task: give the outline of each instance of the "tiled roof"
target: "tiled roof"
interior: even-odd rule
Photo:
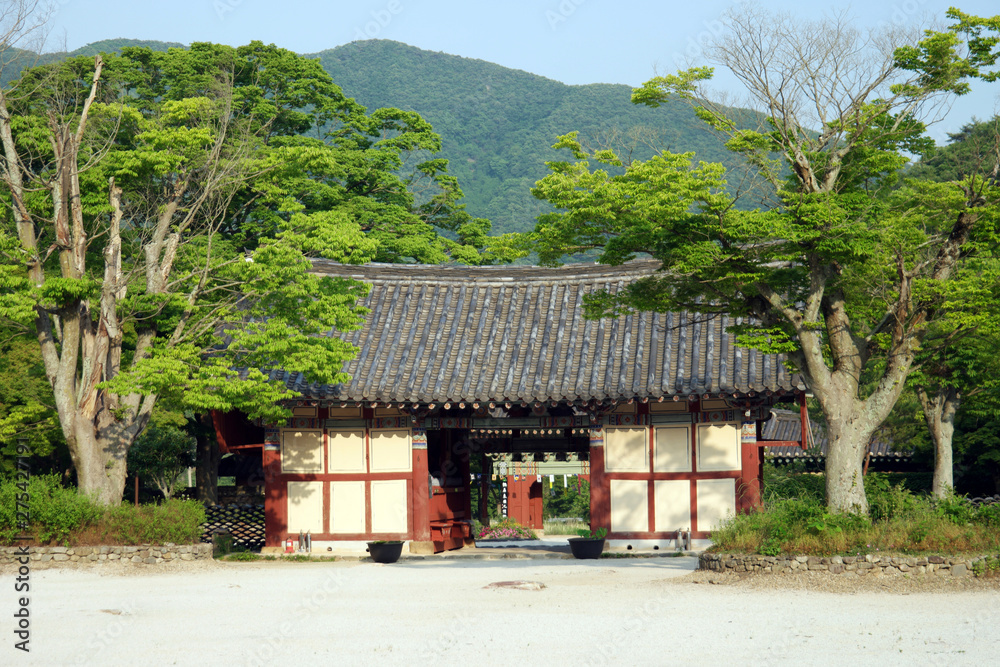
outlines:
[[[586,320],[583,316],[583,295],[603,289],[615,291],[658,268],[655,261],[635,261],[619,267],[579,263],[558,268],[522,267],[482,267],[372,264],[350,267],[322,260],[313,262],[315,273],[354,278],[374,285],[364,304],[371,310],[362,329],[340,335],[360,348],[358,355],[344,367],[353,379],[346,385],[328,386],[304,385],[301,374],[278,371],[272,377],[311,397],[344,400],[398,402],[617,399],[712,393],[793,392],[801,382],[784,368],[779,357],[733,346],[733,336],[724,331],[732,322],[727,316],[700,321],[685,313],[641,313],[612,319]]]

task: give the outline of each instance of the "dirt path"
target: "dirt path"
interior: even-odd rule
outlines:
[[[31,654],[13,650],[11,615],[16,602],[12,586],[7,586],[0,658],[2,665],[270,665],[323,660],[339,665],[396,664],[490,665],[511,664],[806,664],[984,665],[993,663],[1000,652],[1000,596],[995,583],[936,583],[926,588],[900,581],[887,591],[873,580],[839,592],[810,589],[811,581],[714,578],[723,585],[712,585],[708,573],[692,573],[697,562],[692,557],[593,561],[419,561],[385,566],[366,563],[197,563],[155,568],[93,567],[41,570],[31,572]],[[541,582],[545,589],[484,588],[492,583],[513,580]],[[6,569],[0,579],[12,581],[14,575]]]

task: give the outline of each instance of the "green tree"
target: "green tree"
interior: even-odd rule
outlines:
[[[129,450],[127,457],[128,475],[137,476],[143,481],[152,481],[168,501],[172,497],[183,475],[195,462],[195,440],[178,425],[171,423],[159,424],[154,419],[138,438]]]
[[[921,407],[924,421],[934,449],[934,472],[933,495],[944,498],[955,487],[953,444],[957,416],[964,403],[976,417],[985,417],[1000,410],[1000,324],[995,319],[1000,302],[1000,266],[990,234],[972,235],[965,248],[955,278],[945,287],[937,319],[929,325],[909,380]],[[950,135],[951,143],[914,167],[909,173],[913,178],[932,182],[919,184],[924,192],[925,217],[932,217],[940,207],[940,200],[949,196],[949,186],[941,186],[942,182],[965,182],[972,188],[976,174],[983,174],[986,179],[995,179],[1000,170],[1000,116],[989,121],[968,123],[957,133]]]
[[[159,399],[193,410],[236,410],[273,419],[286,415],[278,402],[292,395],[280,384],[268,383],[265,369],[289,367],[322,384],[347,380],[340,370],[355,349],[329,332],[359,327],[364,284],[311,275],[310,256],[357,264],[374,258],[430,260],[450,255],[470,261],[491,261],[465,242],[467,236],[483,242],[487,225],[462,214],[457,186],[439,161],[422,161],[406,173],[406,155],[435,150],[436,135],[416,115],[389,109],[370,113],[345,96],[317,64],[283,50],[255,43],[237,49],[204,43],[165,52],[125,47],[120,55],[75,58],[28,70],[0,96],[0,181],[6,205],[0,236],[0,318],[35,335],[62,431],[71,454],[81,492],[94,492],[102,503],[119,503],[125,481],[127,452],[145,428]],[[458,241],[432,233],[435,224],[455,231]]]
[[[931,144],[916,113],[942,96],[968,91],[968,77],[993,81],[1000,16],[985,20],[951,10],[955,23],[944,32],[927,31],[922,40],[907,46],[900,35],[885,36],[857,30],[842,17],[798,25],[790,17],[741,6],[729,18],[734,28],[707,51],[710,58],[734,71],[768,121],[758,130],[740,129],[699,87],[713,72],[705,67],[653,79],[634,92],[633,102],[655,106],[675,96],[688,100],[707,123],[729,137],[727,147],[741,155],[773,192],[766,210],[739,211],[724,189],[726,172],[719,164],[692,164],[692,155],[663,154],[645,162],[633,162],[621,177],[588,168],[590,158],[604,165],[621,165],[621,159],[609,150],[586,154],[572,135],[556,145],[570,149],[579,161],[550,163],[551,172],[533,191],[562,211],[540,217],[536,232],[542,259],[553,263],[565,253],[598,248],[603,262],[619,263],[645,252],[663,261],[664,271],[619,293],[598,295],[589,302],[591,316],[614,314],[626,309],[691,311],[711,316],[726,312],[740,319],[735,331],[741,344],[768,352],[783,352],[805,380],[824,412],[828,429],[827,502],[834,511],[868,511],[861,470],[867,444],[900,395],[929,322],[940,307],[943,292],[973,234],[995,231],[998,187],[980,172],[949,188],[946,209],[932,219],[922,217],[929,203],[912,190],[889,197],[909,153],[926,151]]]

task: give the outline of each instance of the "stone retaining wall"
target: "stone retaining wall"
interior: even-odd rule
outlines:
[[[119,546],[78,546],[74,547],[56,546],[29,546],[31,563],[90,562],[96,563],[117,561],[151,565],[174,561],[211,560],[213,556],[211,544],[177,545],[168,542],[162,545]],[[18,563],[17,559],[21,554],[19,547],[0,547],[0,564]]]
[[[822,572],[827,574],[861,576],[872,574],[889,575],[922,575],[963,577],[983,573],[995,574],[1000,566],[1000,556],[954,557],[928,556],[923,557],[866,555],[821,557],[813,556],[773,556],[733,554],[704,553],[699,556],[699,569],[718,572],[779,574],[805,572]]]

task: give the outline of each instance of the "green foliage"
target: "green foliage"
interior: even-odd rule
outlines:
[[[472,220],[489,219],[497,232],[529,232],[537,215],[550,209],[528,193],[531,186],[546,174],[545,163],[559,157],[548,145],[551,138],[577,128],[589,144],[626,146],[635,159],[649,159],[655,152],[652,145],[665,145],[679,151],[693,151],[706,160],[731,161],[722,143],[685,105],[667,100],[657,114],[631,104],[628,85],[598,84],[570,86],[536,75],[477,60],[427,51],[389,40],[367,40],[304,56],[317,59],[344,91],[370,110],[385,107],[414,111],[430,123],[441,137],[441,151],[434,156],[449,161],[448,169],[463,185],[465,203]],[[162,52],[182,45],[136,40],[104,40],[66,54],[44,54],[37,64],[52,63],[65,58],[122,52],[130,46]],[[20,63],[35,64],[37,60],[29,55],[3,69],[4,85],[16,75]],[[418,163],[423,154],[418,150],[408,163]],[[465,233],[471,233],[476,225],[468,225]],[[503,258],[518,256],[504,252]]]
[[[763,495],[766,500],[773,500],[795,498],[816,500],[821,502],[825,501],[825,479],[823,475],[817,474],[805,474],[793,471],[785,466],[777,467],[766,459],[763,478],[764,480]]]
[[[75,462],[105,457],[116,448],[127,450],[144,426],[155,401],[166,399],[183,409],[231,411],[274,420],[288,416],[280,401],[295,396],[281,383],[269,383],[268,370],[280,368],[304,374],[309,382],[336,384],[349,380],[342,368],[357,350],[330,332],[356,329],[367,312],[356,304],[368,289],[355,281],[314,276],[311,260],[498,263],[524,253],[513,239],[491,239],[489,222],[466,213],[459,184],[440,157],[441,139],[417,112],[394,108],[368,110],[344,94],[317,62],[255,41],[240,48],[204,43],[164,51],[118,43],[120,53],[70,57],[23,70],[0,101],[11,121],[4,140],[8,149],[0,198],[7,202],[0,224],[0,288],[12,295],[0,304],[0,325],[42,341],[48,379],[57,385],[59,418],[67,431],[82,418],[101,425],[94,451],[73,451]],[[19,404],[16,413],[0,412],[3,433],[45,415],[32,404]],[[81,486],[95,490],[106,482],[81,473]],[[100,488],[101,502],[114,502],[118,489]],[[84,449],[90,439],[77,437],[70,445]],[[79,416],[97,404],[100,415]],[[71,183],[64,193],[54,183]]]
[[[543,495],[543,514],[545,518],[562,517],[573,517],[582,519],[584,523],[589,523],[590,517],[590,486],[588,481],[580,480],[579,489],[575,482],[564,487],[559,484],[554,484],[549,487],[550,492]]]
[[[199,541],[202,525],[205,521],[205,513],[203,505],[196,501],[172,499],[158,505],[142,505],[137,508],[133,505],[125,504],[107,509],[102,524],[102,529],[106,538],[116,543],[131,545],[148,543],[157,544],[168,542],[180,544],[187,544]]]
[[[282,555],[281,558],[283,561],[296,562],[321,562],[328,559],[314,559],[311,555],[307,554],[294,554],[290,555]]]
[[[140,436],[128,453],[127,463],[129,476],[137,476],[142,480],[154,482],[167,500],[171,497],[181,476],[187,469],[195,464],[195,439],[175,424],[161,424],[153,422]]]
[[[880,521],[912,517],[921,507],[918,497],[901,484],[892,485],[884,476],[876,474],[869,474],[865,479],[865,488],[869,503],[869,510],[873,520]]]
[[[16,535],[33,534],[41,542],[51,542],[64,543],[71,534],[89,526],[101,518],[103,510],[92,498],[77,493],[76,489],[63,487],[57,475],[39,475],[31,477],[26,484],[12,477],[0,482],[0,542],[11,545]],[[17,500],[27,503],[29,510],[28,530],[19,529]]]
[[[974,575],[978,577],[988,577],[1000,575],[1000,556],[993,556],[984,558],[975,562],[972,568]]]
[[[971,400],[956,420],[955,448],[958,453],[956,457],[956,485],[962,492],[974,495],[991,495],[1000,492],[1000,417],[990,413],[997,409],[990,405],[985,415],[974,415],[976,405]]]
[[[579,530],[588,526],[580,519],[570,520],[562,520],[554,519],[544,521],[544,531],[547,536],[556,535],[576,535]]]
[[[580,529],[577,531],[577,535],[582,538],[598,540],[605,538],[609,530],[603,526],[598,528]]]
[[[221,531],[217,531],[212,535],[213,551],[213,556],[217,557],[229,554],[234,551],[234,539],[231,533]]]
[[[128,504],[112,507],[102,506],[89,496],[78,493],[76,489],[62,486],[58,475],[36,475],[26,483],[11,477],[0,482],[0,544],[12,544],[17,536],[28,534],[41,543],[70,544],[81,535],[89,531],[110,544],[134,544],[171,542],[184,544],[198,542],[205,519],[204,508],[199,502],[172,500],[160,505],[145,505],[138,508]],[[20,529],[17,504],[19,499],[29,506],[28,529]]]
[[[12,472],[18,455],[18,444],[24,444],[30,452],[29,459],[33,471],[40,473],[50,470],[64,470],[67,464],[68,452],[58,422],[52,391],[46,377],[37,344],[0,327],[0,386],[4,387],[0,395],[0,476]]]
[[[964,553],[1000,548],[1000,534],[996,530],[1000,516],[1000,505],[973,506],[965,497],[953,496],[940,500],[932,500],[925,494],[918,495],[900,483],[893,484],[884,476],[873,474],[866,477],[870,514],[830,513],[824,505],[820,489],[805,479],[822,479],[814,475],[790,475],[767,486],[768,499],[763,509],[728,519],[712,536],[717,549],[724,551],[746,551],[773,556],[784,554],[851,555],[880,552],[917,553],[931,551],[939,553]]]
[[[982,164],[987,163],[996,147],[996,137],[1000,130],[1000,116],[996,116],[986,121],[973,120],[961,127],[957,133],[948,133],[949,143],[945,146],[937,148],[906,172],[907,176],[914,179],[936,182],[948,182],[959,181],[980,169]]]
[[[624,289],[593,294],[586,300],[587,317],[614,317],[633,311],[685,311],[706,316],[730,315],[738,344],[769,353],[781,353],[811,388],[829,421],[852,422],[864,417],[875,428],[888,414],[899,395],[921,343],[945,311],[964,303],[962,327],[997,310],[993,254],[999,242],[1000,197],[992,162],[983,163],[961,183],[899,186],[899,174],[911,155],[927,153],[933,145],[913,110],[944,92],[964,93],[968,77],[993,80],[1000,17],[986,20],[952,11],[959,23],[942,32],[927,31],[921,43],[896,52],[896,68],[871,69],[876,56],[860,30],[835,28],[820,36],[818,24],[797,24],[787,15],[771,15],[751,7],[734,11],[732,32],[718,41],[714,52],[747,86],[749,94],[770,114],[758,127],[745,127],[731,110],[705,100],[700,87],[713,73],[706,66],[651,80],[632,94],[634,103],[656,107],[674,98],[695,105],[699,117],[728,138],[727,147],[745,161],[753,175],[770,186],[762,209],[741,210],[727,185],[744,177],[719,163],[695,162],[694,155],[665,152],[646,160],[630,160],[621,152],[585,149],[574,133],[561,135],[554,148],[566,150],[574,161],[548,161],[549,172],[531,192],[557,209],[539,216],[533,236],[542,263],[557,264],[563,257],[588,253],[602,263],[619,264],[644,254],[661,261],[663,270]],[[826,500],[835,512],[866,507],[865,495],[852,486],[831,483]],[[827,459],[840,467],[829,480],[861,476],[860,458],[845,454]],[[832,433],[829,448],[852,449],[871,432],[850,436]],[[841,51],[838,58],[801,60],[802,47]],[[747,54],[768,51],[765,64]]]
[[[985,504],[978,507],[976,514],[975,520],[994,529],[1000,529],[1000,503],[995,503],[991,504]]]

